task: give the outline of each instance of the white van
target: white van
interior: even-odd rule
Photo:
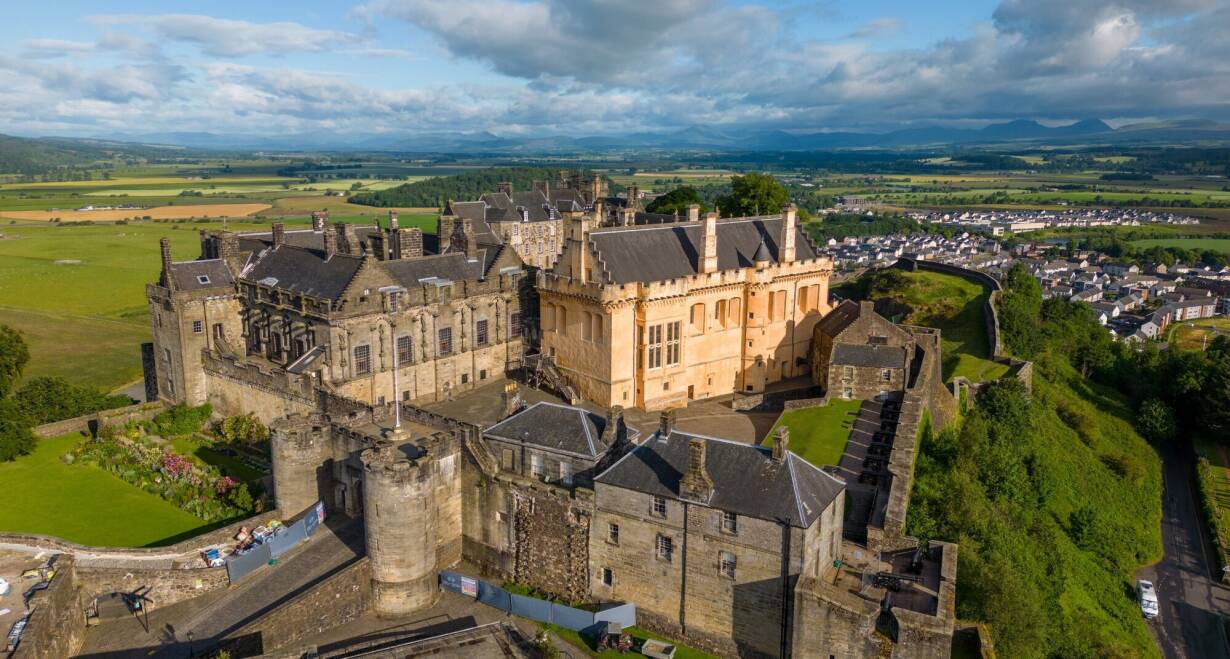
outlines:
[[[1158,616],[1159,608],[1158,601],[1153,584],[1149,581],[1143,580],[1139,580],[1137,584],[1138,599],[1142,613],[1146,619],[1154,619]]]

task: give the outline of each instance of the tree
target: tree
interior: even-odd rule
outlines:
[[[1019,357],[1030,358],[1042,347],[1042,336],[1039,330],[1039,318],[1042,307],[1041,288],[1037,280],[1033,278],[1022,264],[1017,263],[1005,275],[1002,283],[1003,289],[999,304],[999,317],[1000,327],[1006,347]]]
[[[791,202],[791,197],[786,188],[771,175],[759,173],[750,173],[743,176],[735,176],[731,178],[732,188],[730,194],[719,197],[717,204],[723,216],[728,217],[749,216],[776,213]]]
[[[1176,423],[1173,410],[1164,402],[1157,398],[1150,398],[1141,404],[1136,416],[1136,426],[1141,435],[1153,442],[1164,442],[1173,438],[1176,431]]]
[[[677,213],[681,216],[686,216],[688,206],[692,204],[699,205],[701,214],[707,212],[708,208],[695,188],[690,186],[680,186],[655,199],[646,207],[647,212],[666,214]]]
[[[38,377],[28,381],[14,394],[13,399],[22,412],[26,416],[36,425],[75,417],[106,409],[124,406],[133,402],[126,395],[111,396],[91,387],[73,384],[61,377]]]
[[[22,414],[20,410],[12,400],[0,400],[0,461],[11,461],[21,456],[29,453],[35,448],[36,440],[31,429],[33,425],[29,418]]]
[[[252,415],[239,415],[228,417],[219,424],[219,433],[226,442],[234,444],[256,444],[262,442],[268,438],[269,434],[268,428]]]
[[[29,350],[19,332],[5,325],[0,325],[0,398],[6,397],[20,377],[29,359]]]

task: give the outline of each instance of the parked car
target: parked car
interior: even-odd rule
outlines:
[[[1150,581],[1144,580],[1139,580],[1137,584],[1138,599],[1142,613],[1146,619],[1153,619],[1157,618],[1159,611],[1158,601],[1154,587]]]

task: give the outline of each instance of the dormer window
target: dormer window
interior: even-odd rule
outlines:
[[[199,284],[203,285],[207,285],[211,283],[210,278],[206,275],[198,275],[196,278]]]

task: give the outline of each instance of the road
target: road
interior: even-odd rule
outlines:
[[[1194,481],[1194,459],[1190,446],[1170,446],[1162,448],[1164,482],[1162,532],[1164,558],[1160,563],[1140,571],[1136,577],[1153,581],[1158,593],[1160,609],[1159,619],[1149,624],[1164,656],[1168,659],[1230,659],[1230,650],[1221,616],[1230,615],[1230,590],[1210,576],[1222,567],[1214,564]]]

